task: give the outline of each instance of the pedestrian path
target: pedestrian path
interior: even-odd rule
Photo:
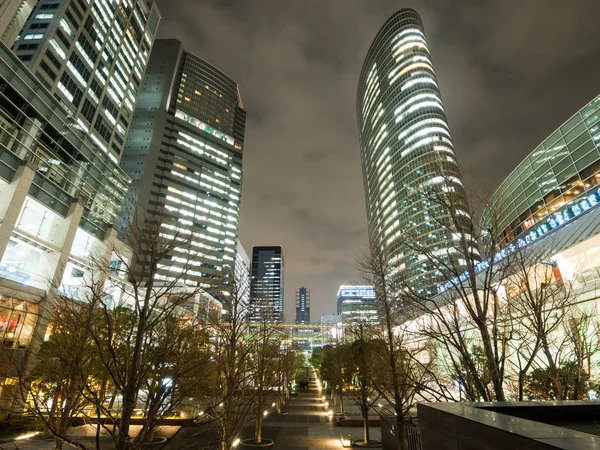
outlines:
[[[342,449],[339,430],[335,428],[321,400],[321,394],[317,387],[316,376],[313,368],[308,368],[309,386],[307,390],[298,392],[298,395],[291,398],[283,409],[288,415],[273,414],[267,418],[263,425],[263,436],[275,439],[275,444],[272,448],[276,450],[307,450]]]

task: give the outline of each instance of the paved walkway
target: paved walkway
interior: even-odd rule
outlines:
[[[268,416],[263,424],[263,436],[268,438],[275,439],[275,444],[272,448],[276,450],[305,450],[338,449],[342,448],[339,429],[333,425],[332,421],[323,405],[320,394],[317,388],[315,373],[313,369],[309,367],[309,387],[307,391],[299,391],[297,396],[293,396],[283,408],[289,415],[279,415],[275,414]]]
[[[316,378],[313,368],[308,368],[309,387],[307,391],[300,391],[297,396],[293,396],[281,410],[288,414],[278,414],[271,412],[263,422],[263,437],[275,440],[274,450],[317,450],[342,449],[340,434],[351,435],[353,439],[362,439],[362,428],[342,428],[334,426],[321,400],[321,395],[317,387]],[[188,427],[172,442],[166,448],[171,449],[191,449],[218,448],[216,433],[211,427]],[[32,450],[53,449],[52,440],[35,438],[27,441],[0,443],[0,450],[7,449]],[[249,424],[242,432],[240,437],[244,439],[253,437],[253,424]],[[379,438],[379,428],[372,428],[371,433],[375,439]],[[102,449],[113,448],[109,440],[104,440]],[[86,434],[84,427],[78,427],[73,434]],[[169,435],[171,430],[161,430],[160,434]],[[235,450],[244,450],[249,447],[240,446]]]

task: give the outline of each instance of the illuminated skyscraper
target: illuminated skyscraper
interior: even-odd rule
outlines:
[[[342,285],[339,289],[337,297],[337,313],[341,318],[343,325],[350,325],[368,324],[375,325],[379,324],[379,317],[375,301],[376,297],[375,291],[372,286],[362,286]]]
[[[165,237],[180,236],[186,240],[186,244],[173,249],[166,258],[159,274],[160,279],[171,281],[185,272],[185,283],[211,288],[222,274],[234,272],[238,237],[242,179],[242,155],[246,113],[242,106],[237,84],[220,70],[193,54],[186,52],[179,40],[156,40],[135,112],[121,165],[132,180],[128,193],[124,217],[132,217],[136,211],[161,215]]]
[[[422,293],[433,293],[437,284],[442,280],[442,274],[428,260],[422,252],[412,251],[404,244],[408,241],[424,248],[426,252],[446,263],[451,263],[460,273],[466,262],[457,256],[452,244],[454,227],[452,217],[458,215],[470,220],[453,145],[421,18],[413,9],[402,9],[391,16],[377,34],[367,54],[360,76],[357,97],[357,114],[367,211],[370,243],[383,251],[393,268],[393,273]],[[432,192],[453,199],[454,214],[432,201]]]
[[[259,321],[266,320],[272,322],[283,322],[284,298],[284,260],[281,246],[254,246],[252,253],[252,261],[251,282],[250,303],[253,321]]]
[[[303,324],[310,323],[310,288],[300,287],[296,289],[296,317],[295,322],[299,324]]]
[[[72,126],[89,134],[93,141],[116,162],[120,160],[127,136],[138,94],[141,90],[143,77],[160,19],[160,15],[154,0],[39,0],[20,32],[13,46],[14,51],[65,109],[67,119]]]

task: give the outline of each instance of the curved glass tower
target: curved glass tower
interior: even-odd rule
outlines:
[[[441,265],[451,264],[454,270],[464,270],[465,261],[453,244],[455,219],[457,215],[470,220],[453,145],[420,15],[412,9],[402,9],[391,16],[379,31],[369,49],[360,74],[357,96],[357,113],[370,242],[383,250],[393,268],[394,273],[406,280],[413,288],[422,293],[434,293],[443,276],[439,269]],[[432,195],[452,199],[452,211],[431,200]],[[417,244],[427,252],[412,252],[405,244],[409,241]],[[439,258],[439,264],[430,263],[425,254]]]

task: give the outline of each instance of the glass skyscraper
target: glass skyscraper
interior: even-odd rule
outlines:
[[[118,2],[109,0],[39,0],[24,25],[13,46],[14,53],[20,58],[67,111],[67,119],[73,126],[89,134],[94,142],[116,162],[120,160],[149,57],[160,19],[160,15],[154,0],[122,0]]]
[[[265,320],[272,322],[279,323],[283,321],[284,303],[284,262],[282,248],[281,246],[254,246],[252,252],[251,287],[250,297],[251,319],[257,322]]]
[[[339,289],[337,296],[337,313],[341,318],[343,325],[353,325],[368,324],[375,325],[379,324],[379,315],[377,310],[375,290],[373,286],[364,286],[342,285]]]
[[[360,74],[357,96],[357,114],[366,202],[370,243],[384,252],[393,269],[393,275],[400,277],[416,290],[426,294],[435,292],[436,285],[444,278],[439,269],[440,264],[429,263],[426,253],[461,272],[466,262],[455,250],[454,216],[470,220],[463,187],[437,80],[420,16],[413,9],[402,9],[391,16],[379,31],[369,49]],[[452,201],[454,212],[432,200],[436,195]],[[425,250],[416,252],[405,245],[408,241]]]
[[[186,243],[171,250],[159,271],[159,279],[171,281],[175,278],[187,284],[213,288],[223,273],[234,272],[237,248],[242,181],[242,155],[246,113],[242,106],[237,84],[220,70],[193,54],[186,52],[179,40],[157,40],[153,49],[121,163],[122,167],[132,180],[127,196],[124,217],[133,217],[136,211],[162,216],[163,237],[183,239]]]

